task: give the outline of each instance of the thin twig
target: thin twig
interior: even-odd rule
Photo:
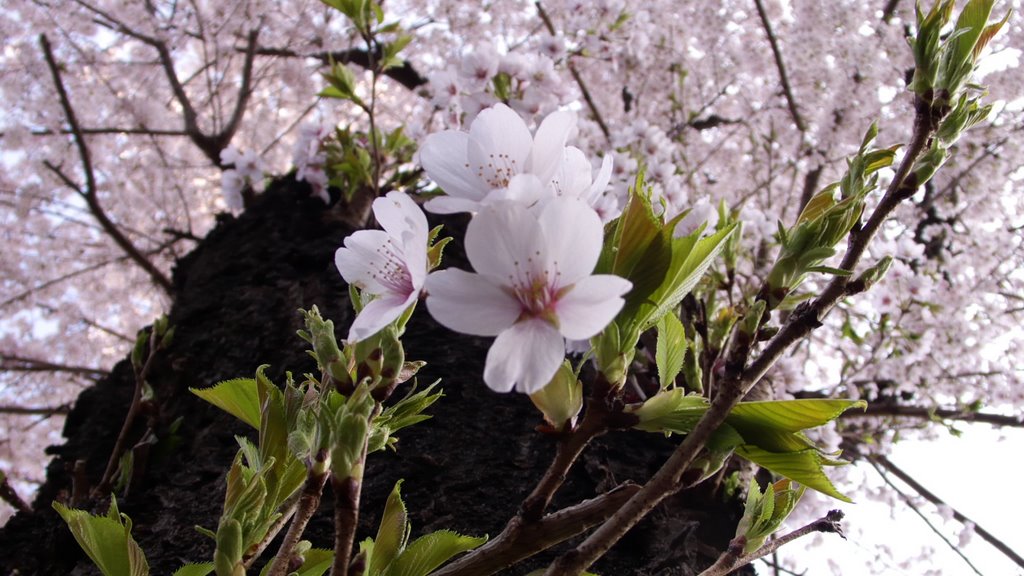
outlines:
[[[161,271],[147,258],[136,247],[109,218],[99,202],[96,182],[89,149],[62,79],[59,66],[55,59],[47,37],[40,34],[40,42],[60,100],[61,105],[71,130],[80,159],[85,178],[84,188],[75,183],[58,167],[47,161],[43,163],[66,184],[80,195],[86,202],[91,212],[105,231],[130,258],[146,271],[154,282],[168,293],[172,293],[172,284],[165,274]]]
[[[17,493],[13,486],[9,482],[8,476],[0,471],[0,499],[6,502],[20,512],[29,513],[33,510]]]
[[[317,510],[319,506],[323,489],[329,474],[329,452],[323,451],[317,455],[307,474],[307,478],[302,489],[294,518],[281,543],[278,553],[273,560],[269,569],[268,576],[285,576],[292,565],[292,555],[309,521]]]
[[[28,407],[8,405],[0,405],[0,414],[23,415],[65,415],[70,413],[71,409],[70,403],[52,407]]]
[[[954,420],[972,423],[984,423],[1004,427],[1024,427],[1024,420],[1019,416],[1013,416],[953,409],[936,409],[914,406],[879,404],[872,403],[863,411],[852,411],[842,414],[842,418],[849,419],[886,416],[933,420]]]
[[[603,116],[597,107],[586,84],[581,75],[572,61],[567,59],[567,66],[573,78],[580,90],[584,100],[588,107],[594,120],[598,125],[607,142],[611,141],[610,131],[603,118]],[[551,35],[556,35],[557,33],[552,21],[543,6],[541,2],[538,0],[535,3],[539,16],[543,22],[545,27]]]
[[[263,552],[269,545],[281,530],[290,520],[297,510],[299,500],[303,491],[298,491],[291,495],[279,508],[280,517],[272,524],[262,539],[255,545],[249,548],[243,556],[242,563],[243,567],[247,570],[259,559]]]
[[[806,125],[802,117],[799,112],[793,92],[789,82],[787,71],[777,39],[773,31],[762,1],[763,0],[755,0],[756,8],[764,29],[771,48],[779,75],[780,81],[790,114],[797,128],[801,132],[806,132]]]
[[[742,553],[746,540],[742,537],[734,538],[728,548],[711,567],[701,572],[699,576],[725,576],[733,571],[767,555],[772,554],[783,546],[797,539],[812,533],[836,533],[844,538],[840,523],[844,515],[840,510],[831,510],[825,516],[782,536],[769,540],[757,550],[746,554]]]
[[[888,477],[886,473],[873,461],[869,458],[868,462],[876,471],[883,480],[892,490],[898,494],[916,515],[926,524],[928,528],[956,554],[979,576],[984,576],[973,563],[960,551],[959,547],[954,544],[921,512],[908,495],[904,494]]]
[[[1024,558],[991,533],[951,506],[935,494],[927,489],[923,485],[884,456],[871,456],[870,460],[872,464],[883,467],[909,486],[923,497],[938,506],[948,507],[953,513],[953,518],[964,524],[970,524],[974,526],[974,532],[1002,553],[1019,566],[1024,568]]]
[[[142,395],[145,383],[160,344],[155,329],[150,328],[147,354],[141,366],[136,366],[134,371],[135,377],[135,385],[131,402],[121,429],[117,438],[101,480],[92,493],[95,497],[109,490],[111,482],[116,471],[135,420],[141,411]]]
[[[60,372],[83,375],[95,379],[103,377],[109,374],[107,370],[75,365],[66,365],[38,359],[4,353],[0,352],[0,371],[15,372]]]

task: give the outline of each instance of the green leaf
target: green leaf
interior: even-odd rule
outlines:
[[[214,571],[214,565],[211,561],[206,563],[202,563],[186,564],[173,573],[173,576],[206,576]]]
[[[249,378],[238,378],[221,382],[213,387],[204,389],[188,388],[192,393],[238,418],[256,429],[260,429],[260,404],[256,380]]]
[[[407,519],[407,511],[401,496],[400,491],[402,480],[398,480],[387,500],[378,531],[374,540],[373,551],[366,573],[372,575],[380,573],[405,549],[410,529]]]
[[[630,407],[626,409],[641,420],[632,427],[637,429],[652,432],[688,434],[708,409],[708,402],[706,398],[696,395],[687,396],[684,388],[676,388],[663,391],[649,398],[639,407]]]
[[[737,527],[736,535],[745,537],[747,541],[743,552],[750,553],[759,549],[768,537],[779,529],[804,493],[804,487],[794,488],[790,480],[781,480],[767,486],[762,493],[756,481],[752,479],[749,487],[743,516]]]
[[[685,238],[671,239],[671,261],[668,273],[660,286],[655,290],[650,299],[653,304],[650,313],[639,315],[645,319],[640,327],[642,332],[653,325],[656,320],[678,305],[681,300],[692,290],[710,267],[714,259],[725,247],[730,236],[737,228],[737,224],[731,224],[712,235],[698,240],[694,244],[691,239],[700,232]],[[665,230],[670,234],[675,225],[670,223]]]
[[[148,576],[149,568],[144,553],[131,536],[131,522],[128,517],[120,513],[117,507],[116,500],[112,495],[111,503],[106,516],[96,516],[82,510],[68,508],[58,502],[53,502],[52,506],[68,525],[75,539],[104,576]]]
[[[847,502],[852,503],[851,499],[839,492],[824,473],[824,466],[839,466],[847,463],[825,457],[816,448],[810,448],[799,452],[777,453],[763,450],[753,445],[747,444],[736,448],[736,454],[769,470],[834,498]]]
[[[728,421],[735,425],[736,421],[794,432],[820,426],[839,417],[842,413],[852,408],[867,408],[867,403],[863,400],[815,399],[800,399],[796,400],[748,402],[740,402],[730,413]]]
[[[476,538],[460,535],[450,530],[441,530],[421,537],[412,542],[390,566],[384,576],[425,576],[458,554],[471,550],[487,542],[487,537]]]
[[[305,553],[304,561],[300,569],[291,573],[297,576],[321,576],[329,570],[333,562],[334,556],[334,552],[330,550],[314,548],[309,550]]]
[[[671,387],[682,368],[687,346],[687,342],[683,325],[674,311],[670,311],[657,322],[657,339],[655,359],[662,388]]]

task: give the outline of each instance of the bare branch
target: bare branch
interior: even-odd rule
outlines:
[[[60,100],[62,108],[70,126],[74,141],[79,154],[85,178],[84,188],[80,185],[76,184],[58,167],[46,161],[46,166],[66,184],[82,196],[92,213],[104,230],[129,257],[149,274],[150,278],[168,294],[172,292],[172,284],[165,274],[156,267],[122,232],[107,215],[99,202],[95,177],[89,149],[60,74],[60,68],[54,57],[46,35],[40,35],[40,42]]]
[[[0,414],[21,415],[42,415],[46,416],[57,415],[65,415],[70,413],[71,407],[68,403],[53,407],[28,407],[8,405],[0,405]]]
[[[108,127],[92,128],[80,127],[80,133],[86,135],[135,135],[158,136],[169,136],[178,137],[189,135],[184,131],[180,130],[158,129],[152,129],[144,127],[129,128],[123,127]],[[70,135],[74,132],[69,129],[60,129],[56,130],[48,129],[35,129],[30,132],[32,136]],[[0,132],[0,138],[4,137],[6,133]]]
[[[762,547],[755,551],[747,554],[742,553],[745,543],[745,538],[741,537],[736,538],[731,542],[728,548],[711,567],[701,572],[699,576],[723,576],[756,560],[773,553],[783,546],[797,539],[812,533],[836,533],[844,538],[840,523],[844,515],[840,510],[831,510],[825,516],[780,537],[769,540]]]
[[[974,526],[974,532],[1006,556],[1020,567],[1024,568],[1024,558],[999,539],[956,509],[950,506],[942,499],[926,488],[919,482],[896,465],[884,455],[870,456],[868,461],[873,465],[882,467],[908,485],[912,489],[935,505],[948,507],[953,513],[953,518],[964,524],[969,523]]]
[[[241,122],[251,94],[252,72],[253,59],[258,52],[257,47],[258,29],[249,32],[246,50],[246,57],[243,69],[241,85],[235,109],[227,126],[219,132],[212,135],[204,133],[199,125],[198,114],[181,81],[176,72],[170,49],[164,41],[136,30],[109,13],[82,0],[75,0],[79,5],[98,16],[97,23],[147,44],[157,51],[158,57],[175,99],[181,107],[184,124],[184,132],[215,166],[223,167],[220,158],[220,153],[230,142]]]
[[[597,107],[585,82],[572,61],[567,59],[567,65],[569,70],[580,90],[585,102],[590,110],[591,115],[604,135],[606,140],[610,141],[610,131],[604,120],[602,115]],[[549,16],[546,12],[541,2],[538,0],[535,3],[539,15],[548,31],[552,35],[558,34]]]
[[[797,128],[801,132],[806,132],[806,125],[802,117],[799,112],[793,92],[789,81],[787,71],[777,39],[773,31],[762,1],[763,0],[755,0],[756,8],[764,29],[771,48],[779,75],[780,81],[790,114]]]
[[[62,372],[83,375],[94,379],[104,377],[110,373],[106,370],[74,365],[65,365],[38,359],[0,353],[0,371],[13,372]]]
[[[373,61],[380,61],[382,54],[371,55],[364,49],[354,49],[329,52],[325,51],[303,54],[288,48],[261,47],[256,50],[256,55],[288,58],[317,59],[326,67],[330,62],[349,63],[368,69]],[[401,65],[390,67],[383,74],[410,90],[414,91],[427,84],[428,80],[424,77],[407,61],[403,61]]]
[[[10,484],[6,474],[0,472],[0,499],[7,502],[20,512],[31,513],[31,507],[21,498]]]
[[[848,419],[884,416],[933,420],[954,420],[972,423],[983,423],[1008,427],[1024,427],[1024,420],[1019,416],[1012,416],[953,409],[933,409],[924,407],[871,403],[865,411],[853,411],[843,414],[841,418]]]

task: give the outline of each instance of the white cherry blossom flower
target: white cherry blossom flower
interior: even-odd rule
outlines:
[[[448,269],[430,274],[426,281],[427,309],[438,322],[457,332],[485,336],[498,336],[486,357],[484,380],[494,391],[534,393],[548,383],[565,356],[565,338],[577,340],[590,338],[600,332],[617,314],[624,304],[622,297],[633,285],[628,281],[615,275],[591,275],[602,248],[603,228],[597,213],[576,199],[554,198],[533,211],[517,202],[502,202],[487,206],[470,222],[465,239],[467,255],[477,273]]]
[[[426,202],[425,208],[436,213],[476,212],[484,205],[492,191],[506,189],[514,177],[520,174],[533,174],[545,184],[551,181],[562,161],[567,137],[576,124],[576,116],[570,112],[556,112],[546,116],[533,136],[519,115],[506,105],[499,103],[481,112],[471,124],[469,132],[449,130],[431,134],[424,140],[419,153],[420,161],[428,176],[448,194]]]
[[[396,319],[417,300],[426,278],[428,267],[427,251],[429,230],[425,216],[417,204],[403,192],[390,192],[384,197],[375,199],[372,211],[384,230],[364,230],[355,232],[345,239],[344,246],[336,251],[336,265],[345,281],[376,297],[364,307],[350,327],[348,342],[357,342],[372,336]]]

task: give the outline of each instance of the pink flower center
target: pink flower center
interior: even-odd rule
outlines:
[[[381,257],[372,262],[372,278],[382,285],[388,292],[398,294],[407,295],[413,292],[414,288],[410,272],[404,258],[404,254],[402,250],[395,246],[391,237],[375,251]]]
[[[553,276],[547,268],[537,273],[535,270],[534,257],[540,258],[539,250],[534,256],[527,258],[526,267],[521,266],[519,261],[514,262],[516,273],[508,275],[512,294],[520,303],[522,310],[520,319],[529,318],[541,318],[557,328],[559,324],[556,309],[558,299],[571,289],[571,286],[560,286],[561,280],[561,274],[558,270],[557,262],[553,262],[551,268],[554,272]]]
[[[493,189],[507,187],[511,178],[520,173],[520,170],[515,159],[510,158],[509,154],[499,153],[497,154],[491,153],[486,164],[481,164],[474,167],[477,176]],[[470,164],[466,164],[466,168],[471,168]]]

